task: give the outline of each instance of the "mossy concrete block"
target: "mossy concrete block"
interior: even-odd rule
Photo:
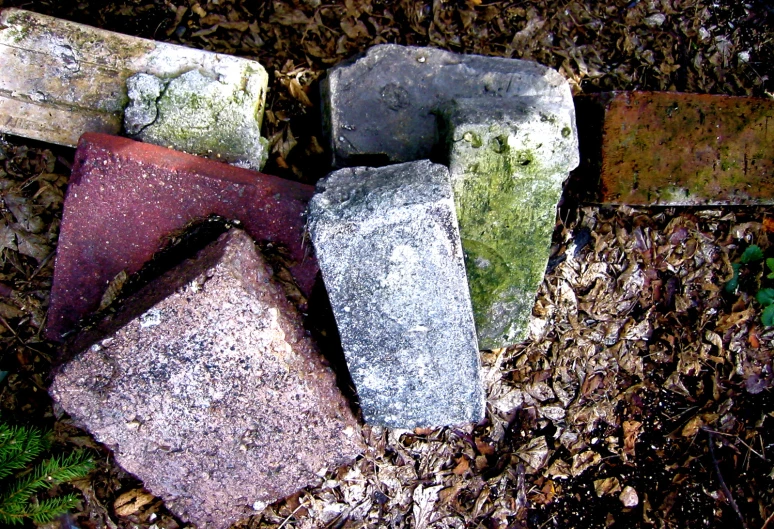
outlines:
[[[0,63],[3,73],[0,77],[0,133],[8,133],[75,148],[82,133],[95,132],[118,134],[122,132],[125,108],[130,101],[127,80],[139,73],[157,77],[166,87],[169,81],[193,71],[218,81],[207,90],[221,89],[220,98],[234,97],[234,106],[245,110],[241,128],[222,124],[227,137],[219,143],[216,139],[204,144],[204,150],[212,149],[213,156],[229,157],[233,149],[233,128],[248,132],[245,140],[258,142],[253,133],[260,128],[269,77],[261,65],[255,61],[115,33],[15,8],[0,9]],[[220,131],[203,126],[209,118],[206,113],[187,132],[189,136],[197,133],[207,136]],[[262,159],[262,147],[256,146],[239,155],[248,159],[250,167],[257,167]],[[156,136],[162,146],[177,145],[171,132],[169,138]],[[163,122],[170,118],[163,112],[159,112]],[[229,147],[220,153],[223,143]]]
[[[569,83],[557,72],[534,62],[474,55],[463,55],[437,49],[386,44],[372,47],[364,54],[331,69],[321,85],[325,127],[335,166],[380,165],[430,158],[437,139],[436,118],[434,114],[444,104],[461,97],[490,97],[494,99],[507,99],[526,96],[539,96],[563,111],[574,112]]]
[[[228,81],[205,75],[196,69],[168,81],[144,74],[137,74],[127,80],[130,103],[125,113],[124,125],[128,134],[138,140],[170,147],[193,154],[202,155],[216,155],[221,159],[249,169],[260,170],[268,157],[267,142],[260,134],[260,119],[257,114],[261,112],[265,88],[250,66],[245,65],[243,75]]]
[[[309,229],[337,323],[346,360],[367,422],[392,427],[440,426],[482,420],[484,400],[475,330],[448,171],[444,166],[422,161],[379,168],[355,168],[338,170],[320,182],[309,208]]]
[[[524,339],[537,289],[542,281],[549,254],[557,204],[562,192],[562,185],[570,170],[578,165],[579,159],[573,114],[538,96],[508,99],[482,98],[460,99],[442,109],[442,131],[447,143],[451,176],[480,347],[488,349],[507,346]]]

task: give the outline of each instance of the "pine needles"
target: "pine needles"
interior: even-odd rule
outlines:
[[[0,423],[0,524],[22,524],[25,518],[29,518],[36,523],[47,523],[76,506],[79,499],[74,493],[38,501],[32,496],[39,492],[48,489],[54,485],[83,477],[94,467],[89,455],[79,450],[66,455],[52,457],[37,464],[34,468],[30,468],[31,464],[49,448],[48,439],[36,428],[16,427]]]

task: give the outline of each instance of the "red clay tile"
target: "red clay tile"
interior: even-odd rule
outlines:
[[[107,284],[123,270],[130,274],[137,271],[163,247],[165,238],[188,225],[191,221],[216,215],[241,221],[245,230],[257,241],[284,246],[295,263],[289,268],[301,291],[309,296],[319,268],[304,237],[306,204],[313,193],[313,187],[120,137],[90,133],[81,136],[66,199],[58,246],[46,335],[50,340],[61,340],[64,333],[73,329],[80,319],[97,309]]]
[[[596,166],[600,179],[600,192],[596,200],[605,203],[643,205],[774,204],[774,101],[754,98],[676,93],[621,92],[595,96],[591,99],[577,99],[579,136],[587,140],[580,148],[587,168]],[[595,156],[593,142],[598,139],[601,131],[601,153]]]

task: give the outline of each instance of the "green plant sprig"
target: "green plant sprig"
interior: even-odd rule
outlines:
[[[37,502],[34,495],[55,485],[84,477],[95,466],[87,453],[79,450],[66,455],[55,456],[38,463],[34,468],[30,468],[31,464],[49,448],[50,444],[48,440],[38,429],[12,426],[0,422],[0,523],[8,525],[22,524],[27,517],[38,524],[51,522],[60,515],[77,506],[79,499],[75,494],[69,494]]]

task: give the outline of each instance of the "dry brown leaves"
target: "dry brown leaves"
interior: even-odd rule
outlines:
[[[743,294],[734,302],[720,295],[730,272],[729,255],[736,257],[749,242],[769,246],[760,222],[738,222],[735,214],[719,211],[604,209],[588,207],[571,212],[578,220],[561,225],[555,239],[555,255],[565,257],[545,279],[534,310],[529,342],[509,349],[483,353],[488,394],[487,421],[470,428],[408,431],[366,429],[368,453],[353,466],[326,476],[317,487],[301,494],[293,503],[273,505],[246,527],[478,527],[517,527],[527,519],[547,521],[559,515],[572,522],[602,520],[644,521],[634,505],[652,506],[648,518],[654,523],[687,527],[685,514],[672,509],[690,471],[689,463],[705,455],[668,459],[670,436],[698,443],[705,427],[726,435],[729,445],[741,448],[763,440],[763,430],[735,416],[740,410],[729,403],[730,388],[744,392],[751,373],[764,373],[765,383],[771,386],[774,331],[762,329],[750,297]],[[672,393],[684,398],[688,405],[667,425],[659,409]],[[668,468],[659,479],[642,479],[663,462]],[[701,486],[722,495],[710,471]],[[702,517],[713,510],[715,499],[694,507]],[[771,501],[766,493],[752,494],[749,501]],[[582,499],[581,508],[565,501],[576,496]],[[758,409],[755,421],[765,421],[765,410]],[[748,338],[753,332],[759,339],[755,349]],[[752,217],[763,218],[764,212],[753,212]],[[714,387],[702,386],[715,379]]]
[[[244,523],[243,527],[565,527],[620,526],[693,527],[740,524],[721,486],[707,444],[712,441],[726,482],[750,526],[761,527],[774,502],[771,472],[772,352],[774,332],[761,327],[753,290],[763,271],[757,270],[735,297],[721,293],[732,263],[751,242],[768,250],[773,223],[767,210],[648,210],[584,208],[565,210],[555,236],[554,258],[535,305],[529,342],[483,355],[489,411],[483,424],[456,429],[405,431],[365,430],[368,452],[352,466],[327,473],[317,486],[276,504]],[[774,72],[771,7],[765,1],[729,2],[657,0],[518,2],[491,0],[420,1],[348,0],[336,3],[307,0],[245,2],[238,0],[129,0],[121,3],[0,0],[0,6],[16,5],[113,30],[261,60],[272,78],[263,131],[273,147],[268,171],[312,183],[325,170],[316,85],[324,69],[381,42],[438,46],[455,51],[535,60],[560,70],[578,91],[651,89],[766,96]],[[45,312],[65,169],[48,150],[0,145],[1,218],[0,335],[4,369],[13,371],[1,388],[3,413],[51,417],[44,395],[48,345],[38,339]],[[104,457],[91,482],[77,485],[85,496],[84,510],[75,517],[80,526],[174,529],[179,525],[157,501],[146,503],[140,486]],[[88,437],[59,420],[57,428],[61,441],[102,450]]]
[[[33,364],[45,359],[51,349],[40,336],[45,320],[53,267],[53,259],[64,192],[67,183],[66,168],[57,163],[57,157],[50,151],[13,145],[0,141],[0,347],[2,364],[6,369],[15,363],[30,371],[35,371]],[[17,376],[13,373],[9,379],[11,384],[15,383]]]

